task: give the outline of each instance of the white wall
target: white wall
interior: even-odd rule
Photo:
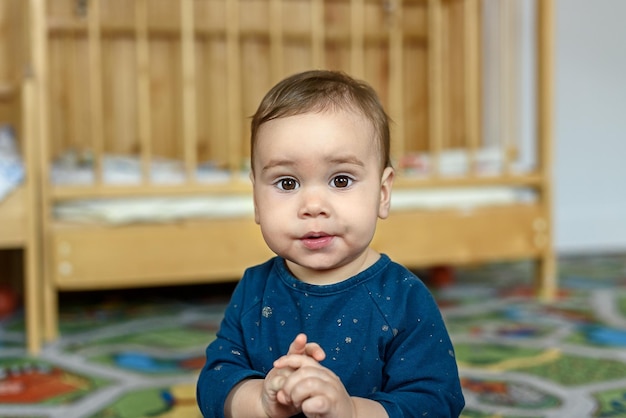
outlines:
[[[626,14],[626,0],[556,0],[555,115],[554,183],[555,191],[555,247],[560,253],[589,251],[626,250]]]

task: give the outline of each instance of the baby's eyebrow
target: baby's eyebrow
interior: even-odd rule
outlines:
[[[291,167],[296,165],[294,161],[287,159],[273,159],[275,160],[270,160],[268,163],[263,166],[262,171],[264,172],[273,168],[278,167]]]
[[[337,156],[339,157],[334,157],[330,159],[330,162],[334,164],[347,164],[356,165],[361,167],[365,167],[365,163],[355,156]]]

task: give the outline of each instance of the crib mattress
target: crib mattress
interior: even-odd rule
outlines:
[[[241,194],[239,195],[221,195],[182,197],[118,198],[110,199],[85,199],[60,202],[54,206],[55,219],[73,222],[119,224],[165,222],[171,222],[187,219],[207,219],[252,217],[254,210],[251,194]],[[535,199],[531,191],[523,188],[500,187],[478,187],[474,188],[452,188],[429,190],[397,190],[392,193],[391,205],[392,211],[457,209],[462,210],[471,210],[476,207],[509,205],[518,202],[529,202]]]

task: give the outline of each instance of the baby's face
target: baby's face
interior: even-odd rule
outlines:
[[[331,276],[347,278],[359,272],[369,254],[368,249],[374,234],[377,220],[388,215],[393,170],[389,167],[381,173],[380,153],[371,123],[361,116],[348,112],[321,112],[280,118],[267,122],[259,128],[254,157],[254,188],[255,218],[270,249],[284,257],[293,273],[302,280],[313,276],[318,277],[320,272],[342,272]]]

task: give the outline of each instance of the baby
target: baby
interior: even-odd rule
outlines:
[[[269,248],[277,255],[263,264],[247,269],[233,294],[215,340],[206,349],[207,360],[198,380],[197,399],[204,417],[259,417],[282,418],[297,416],[329,418],[382,417],[458,417],[464,405],[453,347],[436,303],[424,284],[412,272],[370,247],[378,219],[388,218],[394,173],[390,160],[389,120],[374,90],[367,84],[335,71],[306,71],[282,80],[265,95],[251,122],[251,174],[256,221]]]

